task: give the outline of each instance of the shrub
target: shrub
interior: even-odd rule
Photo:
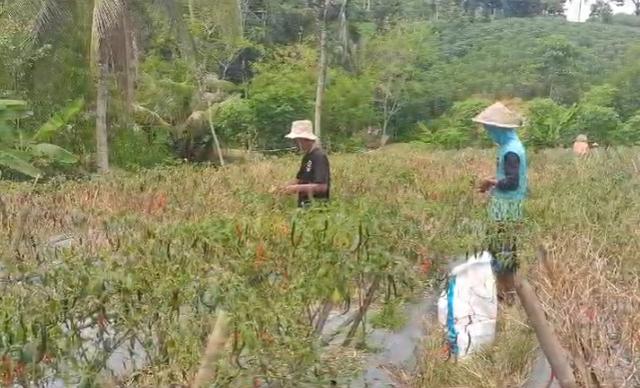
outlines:
[[[441,146],[448,148],[461,148],[472,144],[481,142],[483,138],[481,133],[478,129],[478,125],[471,120],[491,103],[486,99],[472,98],[459,102],[455,103],[445,116],[433,124],[431,129],[424,124],[418,124],[422,132],[421,140],[429,144]]]
[[[624,65],[619,72],[616,73],[612,80],[612,84],[616,86],[619,90],[615,103],[616,109],[623,120],[628,119],[636,113],[638,108],[638,101],[640,101],[640,46],[636,46],[628,51],[624,57]]]
[[[617,94],[618,94],[619,90],[615,87],[609,84],[605,84],[592,87],[589,91],[584,94],[580,102],[584,104],[596,105],[606,107],[614,107]]]
[[[303,47],[292,47],[278,52],[267,62],[255,66],[258,73],[249,86],[249,105],[255,115],[255,124],[260,145],[266,147],[277,147],[286,144],[283,137],[292,121],[310,117],[313,110],[315,87],[315,55],[313,51]]]
[[[336,135],[350,136],[377,122],[377,115],[373,105],[374,81],[367,75],[354,76],[341,71],[332,71],[328,79],[328,86],[325,97],[323,123],[325,134],[332,137]]]
[[[639,17],[635,15],[626,14],[618,13],[620,14],[616,14],[611,17],[611,23],[614,24],[627,26],[634,27],[640,27],[640,19]]]
[[[628,145],[636,145],[640,144],[640,112],[639,112],[628,120],[624,125],[619,132],[616,133],[616,137],[617,143]]]
[[[134,129],[124,129],[119,131],[113,139],[110,147],[111,153],[112,163],[121,168],[127,169],[148,168],[167,163],[173,159],[173,158],[168,142],[166,130],[153,130],[145,131]]]
[[[240,145],[247,148],[252,148],[257,141],[256,137],[255,116],[249,101],[245,99],[233,98],[222,103],[216,114],[214,121],[220,136],[225,143],[231,145]]]
[[[422,131],[423,135],[421,140],[426,143],[450,149],[458,149],[469,145],[470,141],[469,130],[465,131],[462,129],[453,127],[449,127],[441,129],[430,129],[422,123],[418,126]]]
[[[536,147],[553,147],[568,142],[573,135],[572,128],[576,113],[576,108],[566,108],[556,103],[550,99],[534,99],[528,105],[524,130],[527,144]]]
[[[477,125],[471,120],[483,110],[490,105],[490,101],[485,99],[477,98],[472,98],[455,103],[449,112],[453,125],[461,127],[469,127]]]
[[[621,128],[621,122],[617,112],[612,108],[593,105],[582,105],[579,110],[576,121],[576,130],[587,135],[596,141],[605,144],[613,144],[617,136],[616,132]]]

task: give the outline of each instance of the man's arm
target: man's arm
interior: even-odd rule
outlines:
[[[508,151],[504,158],[504,162],[505,178],[501,180],[496,183],[496,189],[503,191],[510,191],[517,190],[519,186],[519,176],[520,160],[517,154]]]
[[[322,184],[313,183],[309,184],[296,184],[290,185],[286,187],[285,191],[290,194],[294,194],[302,192],[306,192],[309,196],[313,196],[315,194],[325,193],[328,189],[328,184]]]

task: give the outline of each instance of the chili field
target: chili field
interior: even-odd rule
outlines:
[[[34,183],[2,183],[0,334],[0,376],[3,385],[162,386],[189,384],[197,370],[204,346],[218,310],[229,313],[229,339],[215,372],[216,385],[244,387],[266,382],[287,386],[322,386],[357,367],[338,360],[327,362],[319,336],[328,309],[366,309],[402,300],[437,285],[449,257],[483,249],[486,198],[474,189],[477,179],[493,173],[495,156],[491,150],[434,151],[415,145],[397,145],[364,154],[332,154],[332,202],[326,209],[296,210],[294,198],[271,195],[270,187],[290,179],[297,169],[297,157],[269,159],[220,168],[188,165],[110,175],[89,180]],[[577,159],[566,149],[530,154],[531,191],[520,247],[523,272],[532,280],[551,320],[576,362],[578,378],[631,386],[638,381],[640,333],[640,198],[639,157],[636,149],[601,150],[585,159]],[[453,363],[427,356],[406,384],[417,386],[442,386],[469,381],[472,372],[455,372]],[[506,368],[497,357],[484,359],[482,384],[501,373],[506,380],[523,371]],[[352,323],[353,341],[345,341],[344,349],[362,349],[364,317]],[[538,263],[535,254],[541,245],[550,253],[546,267]],[[525,337],[534,337],[523,321]]]

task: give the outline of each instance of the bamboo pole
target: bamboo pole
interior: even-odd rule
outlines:
[[[207,345],[204,354],[201,359],[200,366],[191,388],[203,388],[208,386],[215,378],[215,364],[223,350],[228,339],[227,335],[229,318],[225,311],[219,311],[216,320],[214,327],[208,338]]]
[[[567,357],[567,353],[563,348],[549,323],[547,322],[544,311],[542,308],[535,292],[527,280],[522,278],[516,274],[514,280],[516,292],[535,332],[543,352],[549,362],[552,370],[559,382],[562,388],[577,388],[577,386],[571,365]]]

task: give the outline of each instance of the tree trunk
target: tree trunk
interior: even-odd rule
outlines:
[[[237,10],[238,20],[237,20],[240,33],[240,37],[244,37],[244,26],[245,28],[244,22],[244,18],[245,20],[243,13],[242,0],[236,0]]]
[[[191,26],[193,26],[195,24],[196,20],[195,16],[194,3],[193,5],[194,0],[188,0],[189,22],[190,21]]]
[[[327,62],[326,54],[327,34],[327,16],[329,4],[329,0],[325,0],[323,8],[321,12],[321,17],[319,21],[319,27],[320,53],[316,96],[315,107],[315,123],[314,127],[316,136],[321,137],[322,125],[321,117],[322,119],[323,100],[326,82]]]
[[[582,21],[581,20],[581,14],[582,2],[585,0],[579,0],[578,17],[578,22]]]
[[[108,65],[100,62],[98,72],[96,111],[96,158],[97,168],[99,173],[106,173],[109,169],[108,133],[107,128],[107,115],[108,93],[108,84],[107,80],[108,74]]]
[[[132,119],[136,77],[137,73],[137,48],[134,34],[131,27],[128,15],[123,14],[122,18],[124,41],[124,47],[126,68],[124,72],[125,80],[125,91],[126,105],[125,109],[126,117],[126,123],[128,126],[132,125]]]
[[[343,0],[340,12],[340,29],[340,41],[343,48],[342,57],[342,65],[350,65],[350,39],[348,27],[348,23],[346,11],[348,4],[348,0]]]
[[[219,158],[220,165],[223,166],[225,165],[220,145],[215,129],[213,122],[212,111],[211,105],[209,105],[208,114],[208,118],[210,129],[213,139],[215,148]]]

